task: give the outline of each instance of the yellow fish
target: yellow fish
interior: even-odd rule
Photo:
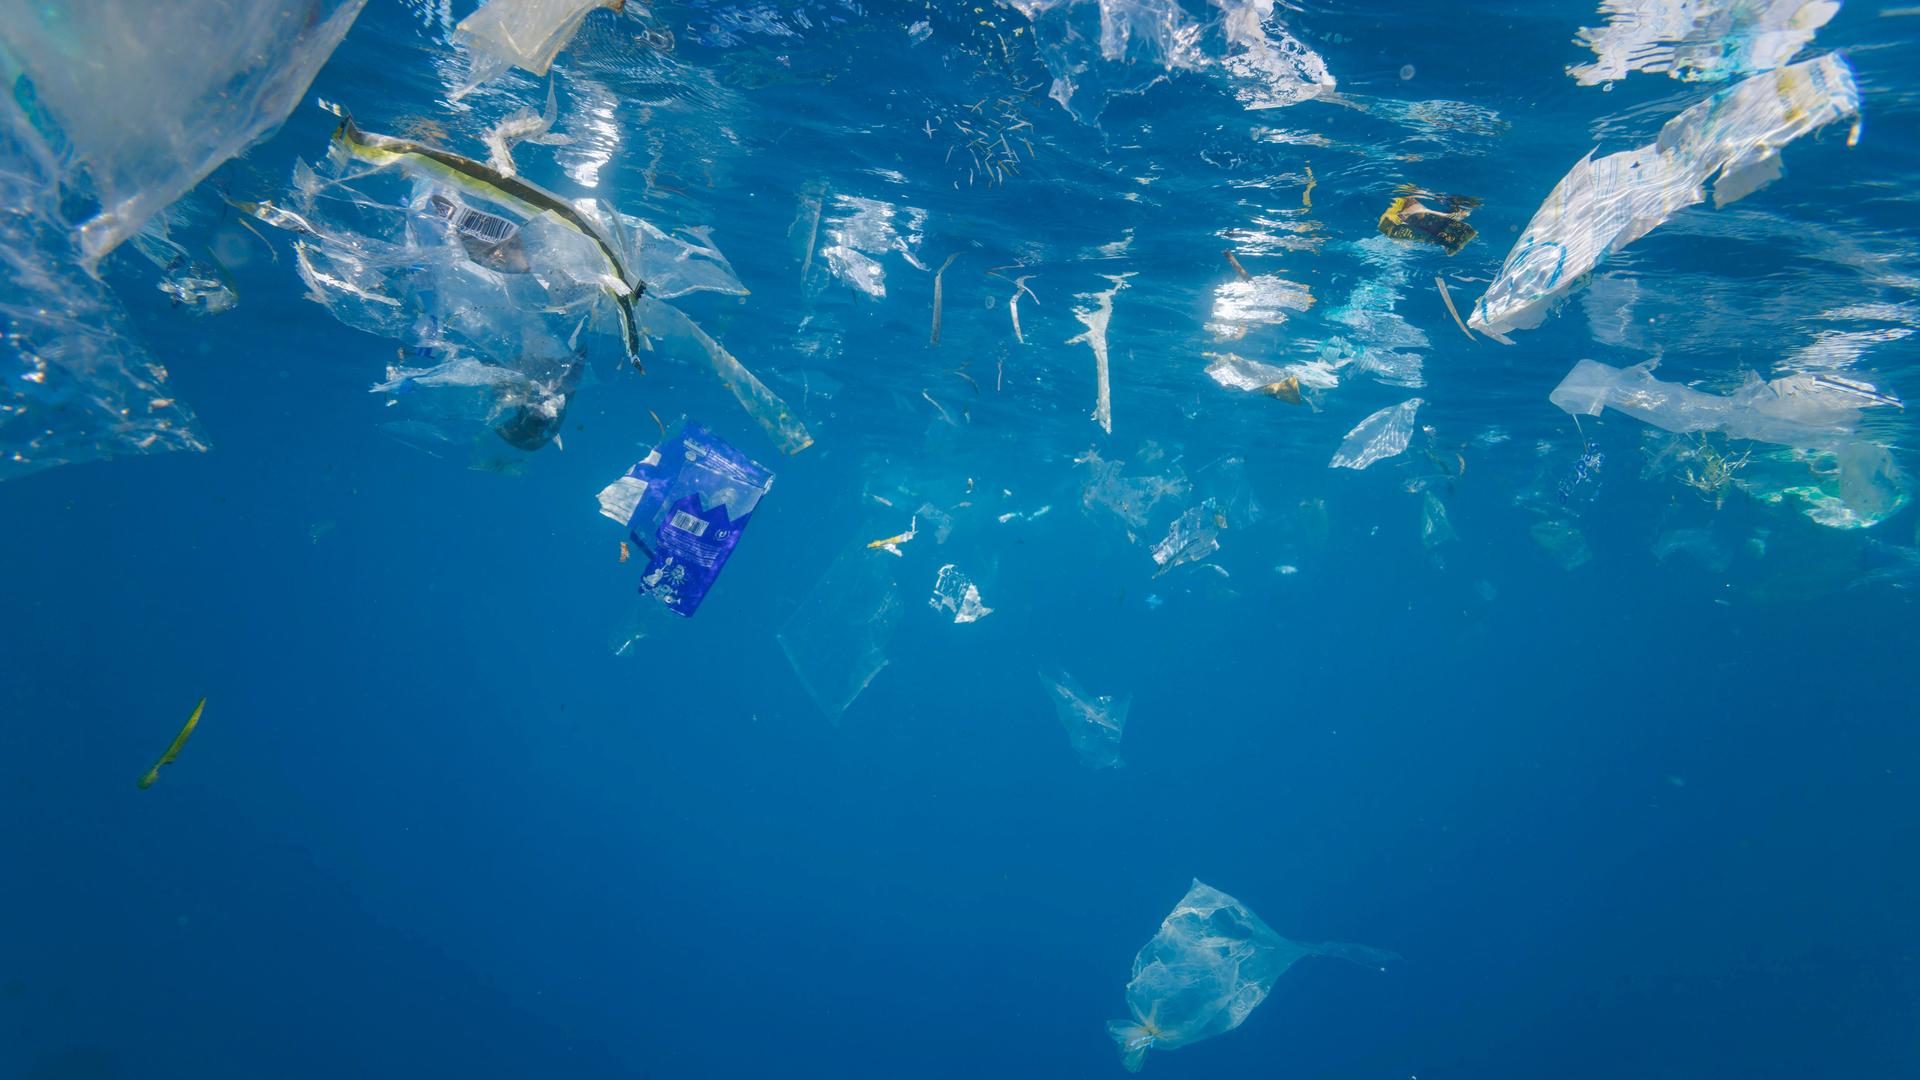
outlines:
[[[173,762],[192,734],[202,714],[206,701],[204,696],[196,706],[191,715],[166,751],[149,772],[138,781],[138,787],[143,790],[148,788],[156,781],[160,769]]]

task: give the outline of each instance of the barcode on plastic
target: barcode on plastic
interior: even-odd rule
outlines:
[[[705,520],[684,511],[675,511],[670,521],[670,526],[677,530],[688,533],[696,537],[703,536],[708,524]]]
[[[516,227],[509,219],[468,208],[448,199],[437,195],[430,197],[430,205],[460,232],[488,242],[498,242],[512,235]]]

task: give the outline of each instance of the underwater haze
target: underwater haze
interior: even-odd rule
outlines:
[[[191,0],[152,6],[0,0],[0,377],[0,811],[0,1080],[466,1078],[1374,1078],[1914,1078],[1920,1063],[1920,711],[1915,705],[1920,343],[1920,9],[1889,0],[981,0],[977,1]]]

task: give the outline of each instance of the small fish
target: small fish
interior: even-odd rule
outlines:
[[[1251,281],[1251,276],[1238,260],[1234,252],[1230,249],[1225,249],[1221,253],[1230,264],[1241,281]]]
[[[910,526],[908,530],[902,533],[882,539],[870,542],[865,546],[870,550],[884,550],[898,557],[904,557],[898,545],[911,541],[917,535],[917,517],[910,519]]]
[[[193,710],[191,715],[163,755],[148,772],[138,781],[137,786],[143,790],[151,787],[157,779],[160,769],[174,761],[195,729],[203,711],[206,700],[203,696]]]
[[[623,564],[629,561],[631,555],[631,551],[628,542],[623,540],[619,544],[619,562]]]

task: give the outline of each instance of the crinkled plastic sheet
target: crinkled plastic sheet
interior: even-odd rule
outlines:
[[[1067,345],[1086,343],[1092,351],[1096,362],[1096,404],[1091,416],[1106,434],[1112,432],[1111,401],[1107,332],[1112,313],[1114,296],[1127,286],[1127,280],[1134,275],[1130,272],[1117,275],[1105,275],[1112,287],[1104,291],[1077,295],[1076,300],[1091,301],[1090,305],[1076,307],[1074,314],[1085,328],[1082,333],[1068,340]]]
[[[1051,96],[1080,121],[1093,124],[1113,97],[1142,92],[1174,71],[1213,74],[1250,110],[1288,106],[1332,90],[1336,81],[1319,55],[1294,36],[1281,21],[1275,0],[1033,0],[1007,0],[1031,20],[1036,43],[1053,78]]]
[[[850,545],[812,588],[797,610],[775,636],[810,698],[831,720],[837,720],[889,662],[886,653],[904,606],[893,566],[898,561],[859,545]]]
[[[1264,1000],[1279,977],[1300,960],[1310,956],[1330,956],[1378,969],[1400,958],[1391,952],[1353,944],[1297,942],[1281,937],[1236,899],[1197,880],[1134,959],[1126,996],[1132,1019],[1110,1021],[1107,1030],[1120,1049],[1123,1065],[1129,1072],[1139,1072],[1149,1049],[1172,1050],[1234,1030]]]
[[[1772,70],[1785,64],[1841,9],[1838,0],[1602,0],[1598,12],[1608,18],[1605,27],[1580,29],[1574,40],[1596,54],[1593,63],[1570,66],[1566,71],[1582,86],[1622,80],[1632,71],[1660,73],[1688,81],[1721,81],[1731,77]]]
[[[1330,467],[1343,467],[1361,470],[1380,460],[1396,456],[1405,451],[1411,439],[1417,411],[1424,401],[1414,398],[1395,406],[1387,407],[1368,416],[1350,431],[1330,461]]]
[[[945,564],[938,571],[929,605],[932,609],[952,616],[952,621],[957,624],[972,623],[992,613],[993,609],[984,605],[979,589],[955,564]]]
[[[78,237],[59,212],[61,163],[10,96],[0,97],[0,264],[6,284],[0,291],[0,323],[5,324],[0,363],[0,481],[58,465],[124,454],[208,449],[193,416],[165,387],[166,373],[136,338],[120,302],[103,283],[82,271]]]
[[[83,164],[101,208],[81,226],[81,250],[87,269],[222,163],[248,148],[283,122],[359,14],[366,0],[303,0],[293,3],[222,0],[76,0],[68,4],[39,0],[0,0],[0,42],[29,79],[35,96]]]
[[[470,66],[466,82],[454,95],[456,100],[480,85],[490,82],[515,66],[536,76],[545,76],[556,56],[566,47],[588,15],[597,8],[621,9],[625,0],[490,0],[458,24],[452,40],[468,49]]]
[[[1064,671],[1040,672],[1039,677],[1055,706],[1058,718],[1083,764],[1091,768],[1117,768],[1124,764],[1119,749],[1131,703],[1131,695],[1092,695]]]
[[[1228,525],[1227,518],[1215,500],[1210,498],[1190,508],[1172,523],[1166,537],[1152,550],[1151,555],[1157,567],[1156,576],[1181,566],[1205,560],[1219,550],[1218,535]]]
[[[1751,77],[1674,116],[1652,144],[1600,158],[1585,157],[1555,187],[1509,253],[1497,278],[1475,305],[1468,325],[1506,343],[1508,331],[1539,326],[1556,300],[1578,286],[1601,260],[1657,227],[1676,211],[1705,200],[1704,184],[1712,177],[1715,206],[1730,204],[1781,175],[1779,147],[1825,125],[1857,113],[1860,96],[1849,65],[1840,54],[1830,54]]]
[[[1878,398],[1863,396],[1857,384],[1834,382],[1810,375],[1792,375],[1766,382],[1749,372],[1745,384],[1729,395],[1716,395],[1654,378],[1652,361],[1622,369],[1590,360],[1580,360],[1549,396],[1550,401],[1570,415],[1598,416],[1609,407],[1667,431],[1678,433],[1717,431],[1730,437],[1806,448],[1829,447],[1850,441],[1862,410],[1880,403]]]

